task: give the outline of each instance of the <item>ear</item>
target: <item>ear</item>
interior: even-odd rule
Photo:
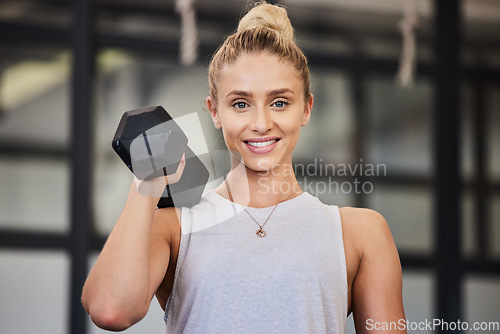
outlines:
[[[213,97],[208,96],[206,99],[206,101],[207,107],[211,115],[214,125],[217,129],[221,129],[222,126],[220,122],[219,116],[217,111],[216,106],[212,98]]]
[[[306,126],[309,122],[313,105],[314,99],[314,97],[312,93],[310,93],[310,96],[308,101],[306,102],[303,116],[301,126]]]

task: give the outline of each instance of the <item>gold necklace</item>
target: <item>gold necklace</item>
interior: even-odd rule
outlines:
[[[246,209],[245,206],[244,206],[240,204],[244,210],[252,219],[259,227],[260,228],[256,231],[256,235],[260,237],[265,237],[266,233],[263,229],[264,226],[268,221],[275,210],[279,203],[277,203],[263,224],[261,226],[258,222]],[[225,185],[227,189],[229,198],[232,202],[236,203],[233,199],[231,193],[227,180],[225,180]]]

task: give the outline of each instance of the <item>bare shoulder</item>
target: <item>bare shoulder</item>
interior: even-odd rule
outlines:
[[[343,232],[345,241],[353,245],[362,257],[367,250],[374,250],[380,247],[391,247],[393,244],[393,239],[387,222],[383,216],[375,210],[363,208],[347,207],[342,207],[340,211]]]
[[[381,214],[376,211],[371,209],[350,207],[343,207],[339,209],[341,217],[342,225],[343,229],[346,229],[348,232],[355,231],[358,237],[374,237],[373,233],[377,234],[383,234],[390,233],[390,230],[386,220]]]
[[[381,214],[374,210],[365,208],[347,207],[343,207],[339,209],[342,217],[343,223],[346,222],[351,225],[355,224],[359,225],[360,224],[364,225],[371,224],[376,223],[374,224],[379,224],[386,225],[385,219]]]

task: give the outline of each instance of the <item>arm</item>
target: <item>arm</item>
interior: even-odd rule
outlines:
[[[82,303],[94,323],[101,328],[109,330],[124,330],[140,320],[146,315],[151,301],[156,291],[163,280],[168,266],[170,254],[170,241],[172,224],[178,224],[179,218],[179,211],[173,208],[157,210],[156,205],[160,196],[147,197],[138,192],[136,184],[132,184],[125,206],[104,247],[88,277],[83,289],[82,298]]]
[[[352,284],[352,307],[354,320],[357,333],[406,333],[406,323],[402,300],[402,274],[399,256],[387,223],[383,217],[373,210],[349,208],[343,208],[343,217],[347,218],[350,229],[358,239],[356,243],[360,257],[358,269]]]

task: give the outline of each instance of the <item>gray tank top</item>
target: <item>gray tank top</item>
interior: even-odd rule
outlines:
[[[200,203],[190,209],[182,207],[180,245],[172,292],[167,301],[164,319],[166,324],[165,333],[315,333],[344,333],[347,313],[347,275],[340,216],[338,207],[323,204],[315,197],[305,192],[294,198],[279,204],[264,228],[267,234],[262,238],[256,235],[258,226],[241,207],[211,191],[204,194]],[[246,208],[261,225],[275,206],[264,208]]]

